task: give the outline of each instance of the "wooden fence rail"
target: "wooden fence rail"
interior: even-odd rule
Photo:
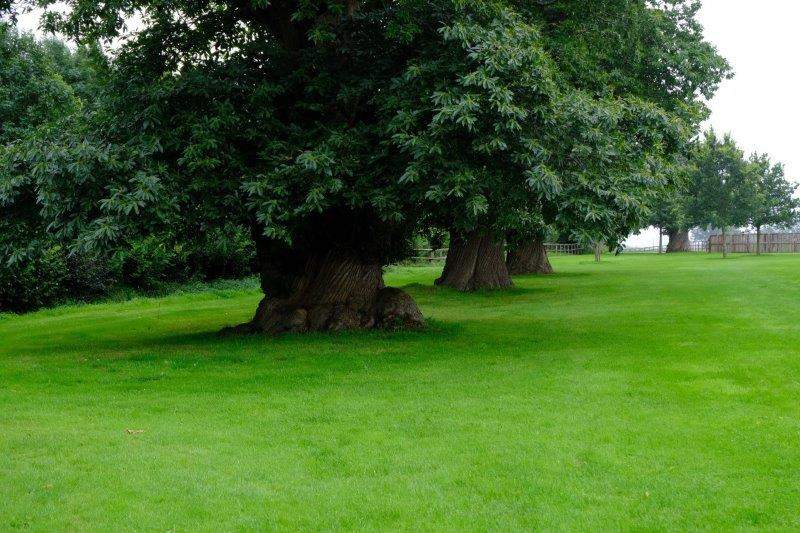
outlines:
[[[649,247],[626,247],[623,251],[623,253],[634,254],[642,254],[659,253],[659,246],[651,246]]]
[[[761,234],[761,253],[800,253],[800,232],[790,234]],[[756,253],[756,234],[735,234],[726,236],[728,253]],[[688,252],[704,253],[722,253],[722,235],[711,235],[707,242],[692,242],[689,246]],[[589,251],[580,244],[571,243],[544,243],[549,254],[579,255]],[[414,262],[426,262],[431,263],[442,262],[446,261],[448,249],[417,249],[413,258]],[[660,251],[658,245],[648,247],[631,247],[623,249],[623,253],[657,253],[666,251],[666,245]]]
[[[411,260],[418,263],[433,263],[442,262],[446,261],[448,249],[444,248],[440,249],[421,248],[415,249],[415,253]],[[579,255],[585,251],[581,245],[572,243],[567,244],[561,243],[544,243],[549,254],[557,255],[561,254],[566,255]]]
[[[411,258],[416,262],[428,262],[432,263],[437,262],[442,262],[446,260],[448,249],[444,248],[445,249],[415,249],[415,255]]]
[[[785,234],[762,234],[760,240],[760,249],[762,253],[800,253],[800,233],[787,233]],[[757,250],[756,245],[757,234],[740,234],[726,235],[727,249],[729,253],[756,253]],[[713,253],[721,253],[723,250],[723,242],[722,235],[711,235],[708,241],[708,250]]]
[[[623,253],[638,253],[642,254],[649,253],[666,253],[666,245],[662,246],[659,250],[659,246],[655,245],[656,246],[644,247],[626,247],[623,251]],[[691,242],[688,246],[685,252],[708,252],[708,245],[703,242]]]
[[[585,251],[584,247],[578,244],[574,243],[545,243],[545,247],[547,250],[548,254],[580,255]]]

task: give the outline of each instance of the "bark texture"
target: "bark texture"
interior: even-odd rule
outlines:
[[[690,251],[690,239],[688,230],[668,230],[669,241],[667,247],[667,253],[685,252]]]
[[[271,334],[372,329],[410,329],[424,327],[425,322],[422,314],[411,296],[399,289],[385,287],[383,279],[383,267],[386,257],[374,251],[393,246],[391,234],[374,222],[374,218],[350,213],[336,213],[316,219],[312,228],[297,241],[303,244],[292,247],[264,238],[258,229],[254,229],[262,289],[265,295],[251,321],[236,327],[226,329],[222,333],[262,333]]]
[[[537,238],[531,240],[525,244],[509,250],[506,263],[509,273],[513,275],[538,274],[547,275],[553,273],[553,269],[550,263],[546,248],[542,240]]]
[[[483,289],[504,289],[513,286],[504,257],[503,245],[495,240],[491,235],[477,232],[462,234],[453,232],[447,257],[442,276],[436,281],[437,285],[445,286],[464,291],[471,291]]]
[[[341,257],[329,255],[309,259],[302,275],[297,278],[294,288],[289,296],[284,298],[266,295],[259,305],[254,317],[250,322],[226,331],[230,332],[275,334],[320,331],[341,331],[365,329],[407,329],[424,327],[425,323],[423,316],[413,299],[401,289],[385,287],[383,281],[383,270],[381,265],[367,265],[351,257]]]

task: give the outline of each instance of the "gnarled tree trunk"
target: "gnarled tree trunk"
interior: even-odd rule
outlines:
[[[688,230],[675,230],[669,229],[668,231],[669,241],[667,247],[667,253],[684,252],[690,251],[690,239]]]
[[[509,250],[506,263],[510,274],[514,275],[537,274],[547,275],[553,273],[553,269],[549,261],[547,250],[542,240],[538,238],[534,238],[524,244]]]
[[[251,322],[224,330],[224,333],[260,333],[271,334],[370,329],[406,329],[423,327],[426,322],[411,296],[399,289],[385,287],[380,255],[369,251],[370,245],[358,246],[362,238],[381,237],[380,230],[356,220],[348,221],[346,215],[328,217],[315,223],[312,231],[305,235],[304,246],[291,247],[263,237],[254,229],[262,289],[265,294]]]
[[[470,291],[484,289],[503,289],[513,286],[505,261],[502,243],[498,242],[489,234],[475,231],[467,234],[452,232],[448,253],[442,276],[436,280],[436,284],[453,288],[463,291]]]

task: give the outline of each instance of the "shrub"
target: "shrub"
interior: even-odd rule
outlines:
[[[33,246],[23,255],[16,256],[12,259],[5,258],[0,269],[0,311],[15,312],[26,312],[67,302],[90,301],[108,295],[117,283],[115,274],[109,267],[109,262],[99,257],[83,253],[68,254],[60,245],[51,244],[43,246]]]
[[[144,292],[163,291],[171,285],[191,280],[208,281],[224,278],[242,278],[252,275],[255,270],[255,249],[247,231],[241,226],[232,225],[215,229],[198,237],[178,239],[172,234],[151,235],[130,242],[111,257],[97,256],[82,252],[69,252],[61,245],[38,241],[29,243],[24,251],[0,256],[0,312],[26,312],[67,302],[86,302],[109,296],[113,291],[127,288]]]
[[[133,242],[125,249],[117,254],[115,259],[119,266],[122,284],[147,291],[159,289],[166,283],[184,281],[189,278],[184,246],[174,242],[170,235],[149,236]]]
[[[251,237],[243,227],[235,225],[229,225],[222,228],[215,228],[205,233],[202,238],[188,245],[188,266],[197,278],[207,281],[245,277],[251,275],[256,271],[255,260],[255,247]]]
[[[66,281],[69,271],[64,253],[60,246],[50,246],[45,248],[33,249],[26,255],[13,259],[5,258],[0,273],[0,311],[23,312],[34,310],[38,308],[54,305],[64,300],[67,294],[67,288]]]

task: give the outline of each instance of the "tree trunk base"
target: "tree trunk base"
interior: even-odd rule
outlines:
[[[548,257],[547,250],[543,243],[538,238],[533,240],[508,252],[507,267],[510,274],[515,275],[524,275],[531,274],[548,275],[553,273],[553,269]]]
[[[688,230],[680,231],[672,231],[668,231],[669,241],[666,249],[667,253],[685,252],[690,251],[690,239]]]
[[[453,232],[445,265],[442,276],[435,281],[436,285],[445,286],[462,291],[470,291],[486,289],[505,289],[513,286],[503,255],[503,246],[494,240],[490,235],[474,232],[464,235]]]
[[[331,332],[378,329],[390,330],[417,329],[425,326],[424,317],[411,296],[399,289],[383,286],[382,269],[381,265],[366,265],[348,257],[333,257],[329,254],[322,259],[312,259],[307,262],[303,274],[295,279],[289,295],[284,298],[269,296],[270,290],[264,289],[268,294],[260,303],[253,319],[248,323],[223,330],[222,334],[259,334],[276,335],[286,333]]]

